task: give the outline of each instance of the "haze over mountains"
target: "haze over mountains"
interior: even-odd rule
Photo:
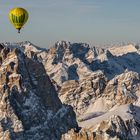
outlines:
[[[37,47],[30,42],[14,43],[3,43],[0,47],[0,79],[0,91],[1,95],[0,100],[0,120],[0,139],[7,138],[7,140],[15,139],[24,140],[32,139],[33,140],[85,140],[121,140],[123,139],[140,140],[140,105],[139,101],[140,93],[140,47],[131,44],[124,46],[117,46],[109,48],[90,47],[87,43],[72,43],[64,41],[58,41],[49,49],[44,49]]]

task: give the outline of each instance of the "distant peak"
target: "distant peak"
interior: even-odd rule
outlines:
[[[65,45],[69,46],[70,44],[70,42],[68,41],[60,40],[62,41],[58,41],[54,44],[57,46],[67,46]]]

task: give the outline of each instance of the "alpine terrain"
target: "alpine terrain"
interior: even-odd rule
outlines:
[[[140,49],[139,45],[130,44],[121,46],[101,47],[92,47],[85,43],[72,43],[64,41],[58,41],[53,46],[48,49],[40,48],[27,41],[26,42],[16,43],[1,43],[0,48],[0,140],[140,140]]]

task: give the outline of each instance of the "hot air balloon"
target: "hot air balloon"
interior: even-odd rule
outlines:
[[[28,18],[28,13],[25,9],[21,8],[13,8],[9,13],[9,18],[11,22],[18,31],[19,34],[20,32],[20,31],[24,24],[27,22]]]

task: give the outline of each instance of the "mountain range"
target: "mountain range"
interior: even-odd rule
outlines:
[[[65,41],[58,41],[49,49],[40,48],[28,41],[24,42],[16,43],[1,43],[0,48],[0,128],[0,140],[58,140],[139,140],[140,138],[140,100],[140,49],[139,45],[130,44],[123,46],[114,46],[105,48],[91,46],[85,43],[73,43]]]

